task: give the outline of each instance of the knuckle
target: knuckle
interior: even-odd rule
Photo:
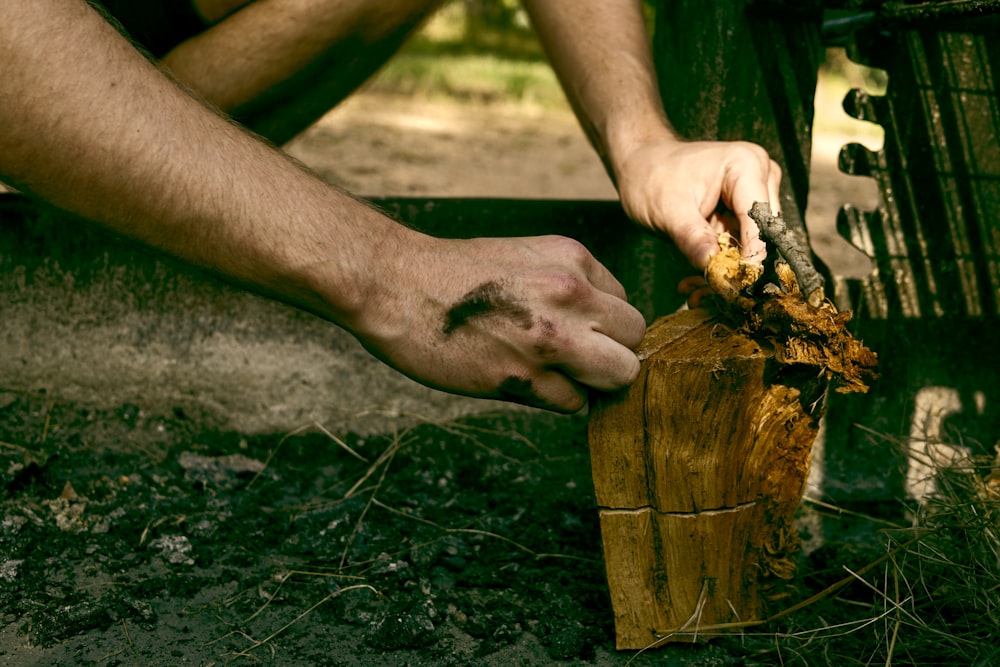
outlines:
[[[586,297],[592,289],[590,284],[583,277],[568,270],[557,270],[549,273],[545,279],[547,292],[553,300],[559,303],[574,302],[580,301]]]
[[[762,161],[769,160],[769,153],[761,145],[747,141],[740,141],[735,143],[749,156]]]
[[[575,239],[563,236],[552,236],[551,241],[560,257],[575,265],[587,262],[591,257],[589,250],[580,242]]]
[[[767,171],[775,166],[774,162],[765,148],[755,143],[744,141],[736,141],[733,146],[734,150],[733,157],[734,161],[741,164],[752,165],[757,168]]]

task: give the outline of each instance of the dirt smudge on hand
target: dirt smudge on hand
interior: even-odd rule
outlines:
[[[442,331],[445,335],[450,335],[475,320],[487,317],[507,319],[520,328],[526,330],[534,326],[531,312],[505,291],[498,281],[488,281],[471,290],[450,308],[445,317],[445,321]]]
[[[530,379],[513,376],[509,376],[499,385],[498,390],[502,397],[520,402],[529,402],[536,405],[543,402],[536,393]]]

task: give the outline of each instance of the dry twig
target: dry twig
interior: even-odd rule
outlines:
[[[779,215],[773,215],[769,204],[765,202],[755,202],[749,212],[750,217],[757,223],[763,236],[774,244],[781,255],[791,267],[798,283],[801,292],[810,306],[817,308],[824,302],[824,280],[814,267],[810,256],[808,242],[794,229],[789,227]]]

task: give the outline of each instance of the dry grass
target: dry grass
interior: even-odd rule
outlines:
[[[934,493],[920,501],[906,502],[905,513],[910,525],[881,529],[876,533],[880,554],[856,570],[842,563],[844,578],[780,616],[787,616],[788,626],[773,635],[773,648],[764,651],[769,662],[760,664],[841,665],[992,665],[1000,663],[1000,528],[1000,455],[967,455],[937,467],[934,473]]]

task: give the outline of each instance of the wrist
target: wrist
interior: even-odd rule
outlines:
[[[643,114],[626,112],[608,122],[605,132],[606,151],[605,162],[615,182],[620,183],[627,164],[636,151],[646,146],[679,143],[683,141],[673,130],[663,114],[653,110]]]
[[[366,207],[360,216],[364,224],[361,238],[350,253],[337,252],[335,259],[322,259],[305,267],[304,283],[312,301],[305,306],[317,314],[338,324],[362,340],[384,340],[404,337],[410,325],[404,319],[403,299],[419,263],[416,258],[430,237],[391,220],[375,210]]]

